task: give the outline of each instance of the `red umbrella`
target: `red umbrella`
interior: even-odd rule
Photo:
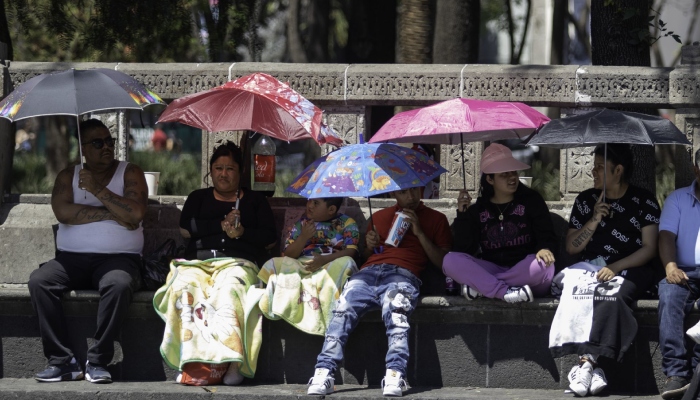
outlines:
[[[212,132],[232,130],[253,130],[281,140],[290,141],[308,138],[312,138],[318,143],[340,146],[344,143],[341,138],[327,126],[322,124],[322,110],[317,107],[286,84],[269,75],[262,73],[253,73],[217,87],[174,100],[163,112],[157,122],[178,122]]]

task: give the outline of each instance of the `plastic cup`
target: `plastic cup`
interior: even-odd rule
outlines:
[[[389,234],[385,242],[388,246],[398,247],[403,238],[412,225],[408,220],[408,215],[400,211],[397,211],[394,216],[391,229],[390,228]]]
[[[159,178],[160,172],[144,172],[145,177],[148,188],[148,195],[153,196],[157,195],[158,190]]]

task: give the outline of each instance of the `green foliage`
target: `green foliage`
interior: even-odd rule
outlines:
[[[675,190],[675,168],[673,164],[670,163],[666,164],[657,164],[656,169],[656,194],[657,200],[660,206],[663,207],[664,202],[670,193]]]
[[[275,177],[275,192],[273,197],[284,197],[301,198],[302,196],[292,193],[286,191],[286,188],[291,184],[294,179],[298,174],[292,171],[282,170],[277,169]]]
[[[196,62],[207,61],[205,46],[199,39],[199,32],[193,29],[191,6],[191,0],[166,0],[152,1],[130,0],[5,0],[11,35],[15,50],[14,59],[24,61],[109,61],[132,62]]]
[[[142,168],[143,171],[154,172],[160,172],[158,195],[187,195],[194,190],[201,187],[200,173],[201,159],[201,155],[180,154],[176,160],[170,152],[137,152],[135,151],[130,153],[129,157],[130,161]]]
[[[52,191],[54,182],[47,179],[46,164],[46,160],[44,156],[32,153],[16,152],[13,161],[11,180],[11,192],[23,194],[37,193],[42,194],[50,193]]]
[[[546,201],[557,201],[561,200],[561,196],[559,184],[559,169],[555,168],[551,163],[543,164],[541,160],[537,160],[532,163],[532,167],[529,171],[533,179],[532,180],[531,188],[539,192]]]
[[[172,159],[172,153],[132,152],[129,160],[146,171],[160,172],[158,195],[187,195],[194,190],[200,188],[200,157],[182,153],[177,159]],[[32,193],[51,193],[54,182],[47,179],[46,174],[46,156],[29,153],[17,152],[14,158],[12,173],[12,192],[25,194]]]

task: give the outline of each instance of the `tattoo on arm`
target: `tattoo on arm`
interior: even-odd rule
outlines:
[[[76,220],[81,221],[87,221],[92,222],[105,220],[109,220],[113,219],[112,214],[108,210],[102,209],[94,209],[86,207],[87,208],[82,208],[77,212],[75,216]]]
[[[594,232],[594,231],[587,227],[584,227],[581,233],[572,241],[572,245],[576,248],[580,247],[585,241],[591,237]]]
[[[100,197],[100,199],[110,203],[128,212],[132,212],[134,210],[127,204],[126,204],[119,200],[118,196],[117,196],[112,193],[106,190],[105,194]]]

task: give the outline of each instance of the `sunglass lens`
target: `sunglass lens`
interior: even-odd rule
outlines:
[[[109,148],[114,147],[114,140],[111,136],[107,138],[103,139],[95,139],[91,142],[95,149],[102,149],[106,144]]]

